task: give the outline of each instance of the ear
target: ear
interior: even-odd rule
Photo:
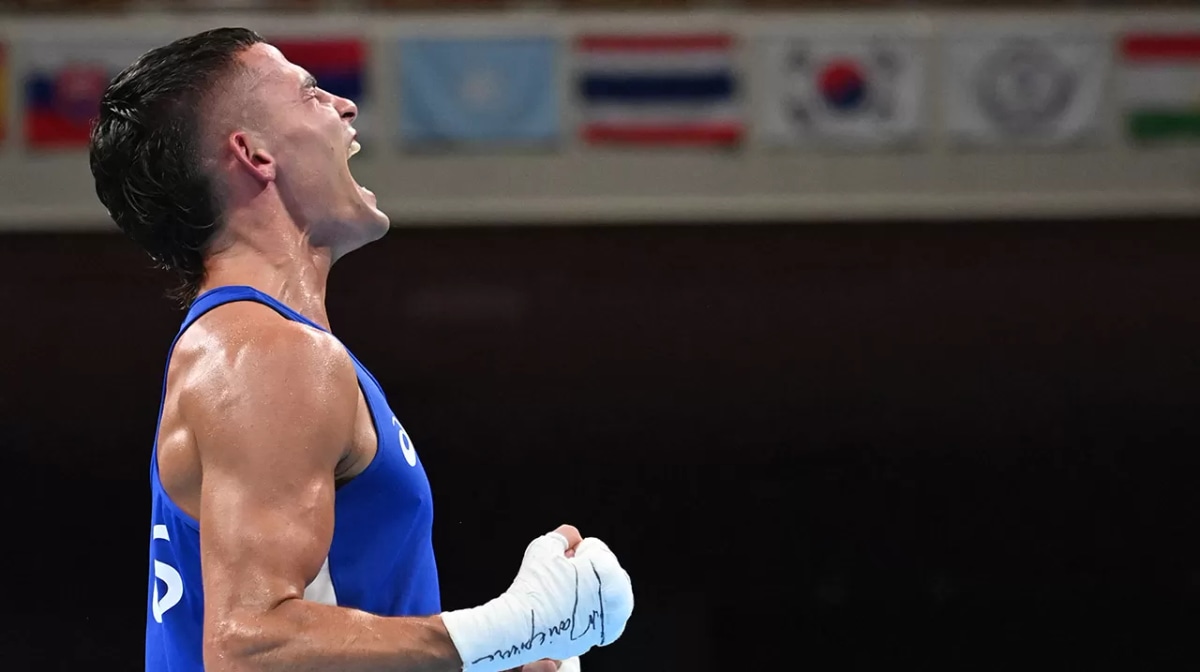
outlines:
[[[243,131],[232,133],[229,139],[230,146],[235,162],[250,175],[264,185],[275,180],[276,174],[276,163],[267,149],[255,138]]]

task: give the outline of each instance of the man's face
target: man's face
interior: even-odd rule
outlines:
[[[274,46],[258,44],[242,53],[242,59],[249,72],[245,88],[246,105],[233,113],[240,114],[275,161],[276,185],[290,214],[306,228],[313,244],[333,248],[335,258],[384,235],[389,227],[388,217],[377,208],[375,194],[357,184],[350,172],[348,161],[357,148],[353,125],[357,112],[354,102],[323,91],[305,70],[287,61]]]

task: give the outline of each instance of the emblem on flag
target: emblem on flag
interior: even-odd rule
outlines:
[[[1065,145],[1089,139],[1098,131],[1110,60],[1104,36],[1097,33],[1027,32],[1017,29],[998,29],[993,31],[971,31],[952,36],[946,44],[943,92],[945,96],[947,126],[953,139],[967,145]]]
[[[830,35],[828,31],[813,31],[811,35],[797,34],[767,39],[763,53],[765,105],[762,110],[764,135],[769,144],[875,147],[895,146],[916,139],[923,130],[924,63],[918,39],[904,36]]]
[[[576,41],[576,81],[581,107],[583,139],[593,144],[690,145],[734,145],[742,139],[744,131],[739,102],[738,79],[734,66],[734,37],[724,34],[676,34],[672,35],[586,35]]]
[[[1018,38],[1000,45],[982,60],[976,82],[976,93],[981,110],[996,125],[1011,133],[1036,133],[1041,127],[1051,124],[1065,112],[1076,92],[1077,84],[1075,72],[1055,51],[1037,40]]]
[[[1143,33],[1126,35],[1121,42],[1122,72],[1122,89],[1121,96],[1129,132],[1135,141],[1143,143],[1176,140],[1200,141],[1200,32],[1163,34]]]

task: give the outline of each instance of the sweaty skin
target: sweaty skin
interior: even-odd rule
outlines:
[[[316,577],[332,542],[336,481],[351,478],[369,463],[377,444],[349,355],[331,336],[283,318],[258,304],[233,304],[212,310],[181,338],[169,369],[159,465],[164,487],[181,508],[199,518],[205,598],[204,653],[207,670],[370,670],[455,671],[462,663],[439,618],[381,618],[352,610],[303,601],[304,588]]]
[[[180,339],[169,363],[157,454],[162,487],[177,505],[199,521],[204,595],[204,664],[207,672],[458,672],[464,665],[440,617],[383,617],[303,600],[305,587],[317,576],[333,542],[335,490],[368,467],[378,447],[374,429],[350,356],[334,336],[286,319],[259,303],[221,305],[200,318]],[[210,131],[225,138],[211,156],[221,180],[225,225],[207,254],[203,291],[219,286],[246,285],[262,290],[326,328],[325,285],[335,259],[387,233],[388,218],[376,208],[374,195],[354,182],[347,165],[353,143],[354,103],[320,90],[305,71],[286,61],[275,48],[260,43],[240,57],[247,71],[226,100],[213,105]],[[566,525],[558,529],[573,550],[582,540],[578,531]],[[548,672],[559,666],[552,660],[525,665],[522,672]]]
[[[374,429],[349,356],[332,336],[284,318],[261,304],[241,303],[219,307],[203,317],[179,340],[169,368],[159,452],[160,474],[165,488],[183,510],[201,521],[202,566],[205,579],[205,661],[209,670],[404,670],[436,672],[461,670],[462,663],[438,616],[423,618],[381,618],[361,612],[302,601],[305,587],[317,576],[332,541],[335,490],[340,482],[348,481],[368,466],[377,448]],[[555,670],[555,662],[543,661],[525,667],[526,672]],[[559,528],[573,547],[582,540],[577,529]]]

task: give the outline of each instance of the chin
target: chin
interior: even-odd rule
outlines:
[[[360,187],[361,207],[362,212],[360,214],[361,218],[366,224],[366,228],[377,229],[381,230],[381,237],[390,227],[390,218],[378,206],[377,199],[374,193]]]
[[[335,242],[332,246],[335,261],[352,252],[384,237],[391,228],[389,218],[383,213],[371,207],[368,212],[360,213],[358,217],[352,219],[346,218],[332,237]]]
[[[374,216],[369,224],[366,228],[375,235],[371,240],[377,240],[387,234],[391,228],[390,218],[378,208],[372,207],[371,209]]]

